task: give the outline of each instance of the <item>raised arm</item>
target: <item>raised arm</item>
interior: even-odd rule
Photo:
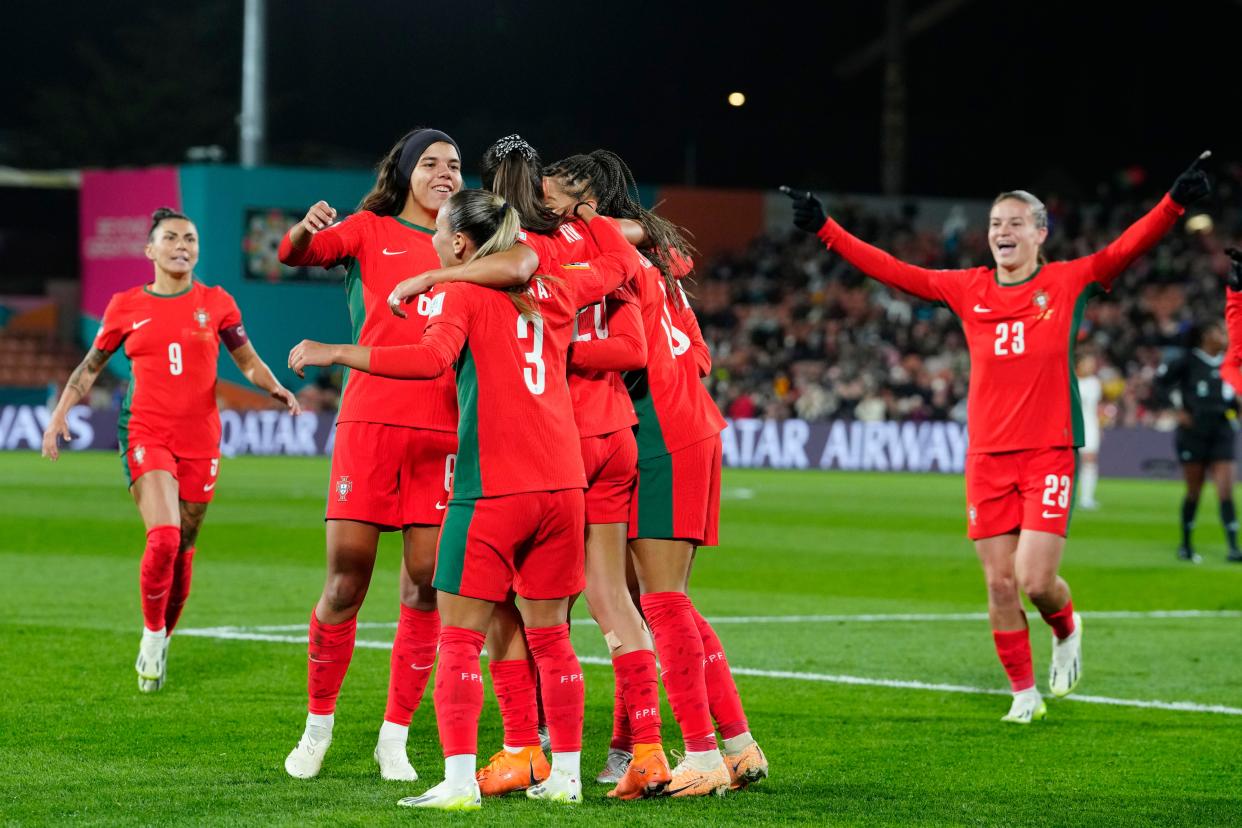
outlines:
[[[294,394],[280,383],[271,370],[258,354],[252,343],[246,341],[228,352],[242,373],[251,384],[265,391],[274,399],[282,403],[293,416],[301,413],[300,405]]]
[[[1224,360],[1221,367],[1221,376],[1238,394],[1242,396],[1242,293],[1230,287],[1227,291],[1225,315],[1228,344]],[[1237,267],[1242,271],[1242,262]]]
[[[356,252],[360,219],[352,217],[336,225],[332,225],[338,212],[322,199],[311,207],[303,219],[292,227],[282,238],[278,250],[278,259],[288,266],[331,266]]]
[[[66,423],[68,411],[86,397],[113,352],[93,346],[81,362],[71,374],[51,414],[49,423],[43,435],[42,456],[55,461],[59,455],[58,437],[62,437],[67,443],[73,438]]]
[[[647,350],[640,309],[636,303],[629,298],[618,297],[617,293],[623,291],[628,294],[624,287],[606,299],[607,338],[592,336],[588,339],[574,342],[570,351],[569,366],[571,370],[582,372],[593,371],[624,371],[635,370],[645,367],[647,359]]]
[[[590,204],[582,203],[575,208],[575,215],[584,222],[598,249],[597,254],[588,261],[589,268],[577,272],[579,277],[574,279],[571,284],[578,307],[586,307],[596,303],[638,274],[640,265],[638,253],[626,239],[622,231],[615,221],[598,215]]]
[[[810,191],[796,191],[788,187],[780,187],[794,202],[794,223],[800,230],[817,235],[829,250],[833,250],[853,266],[868,276],[896,288],[929,301],[949,302],[941,283],[944,276],[955,271],[925,269],[899,260],[887,253],[862,241],[845,230],[835,220],[828,218],[820,201]]]

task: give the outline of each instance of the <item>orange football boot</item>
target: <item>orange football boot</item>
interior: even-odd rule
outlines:
[[[634,755],[628,766],[627,770],[615,788],[608,792],[607,796],[624,800],[630,800],[658,796],[663,794],[672,777],[669,764],[661,745],[657,744],[635,744]]]
[[[737,754],[725,754],[724,759],[729,771],[731,779],[730,790],[739,790],[768,777],[768,763],[765,756],[757,743],[753,742]]]
[[[487,766],[477,772],[476,777],[482,796],[501,796],[512,792],[526,789],[547,779],[552,769],[540,746],[529,746],[514,754],[503,748],[491,757]]]
[[[704,771],[693,768],[683,759],[672,771],[670,782],[665,790],[665,794],[674,797],[704,796],[709,795],[724,796],[731,784],[730,773],[723,760],[711,770]]]

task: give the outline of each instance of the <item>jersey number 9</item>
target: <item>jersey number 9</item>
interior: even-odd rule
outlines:
[[[171,342],[168,347],[169,369],[172,376],[180,376],[183,372],[183,364],[182,349],[180,343],[176,342]]]

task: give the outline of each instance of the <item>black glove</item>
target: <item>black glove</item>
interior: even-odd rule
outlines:
[[[1232,261],[1230,271],[1227,277],[1227,284],[1230,290],[1237,291],[1242,290],[1242,250],[1234,248],[1229,248],[1225,251]]]
[[[1207,173],[1201,169],[1202,163],[1212,156],[1210,151],[1205,151],[1180,175],[1175,180],[1169,192],[1172,200],[1184,207],[1188,206],[1209,194],[1211,188]]]
[[[810,191],[796,191],[789,187],[783,185],[778,189],[793,200],[794,224],[799,229],[811,234],[816,234],[823,227],[827,220],[827,216],[821,202]]]

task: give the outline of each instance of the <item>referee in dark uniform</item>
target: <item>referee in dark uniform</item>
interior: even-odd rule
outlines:
[[[1233,499],[1235,444],[1238,404],[1232,387],[1222,381],[1220,372],[1227,340],[1224,322],[1213,322],[1190,331],[1191,348],[1180,357],[1161,365],[1157,377],[1157,391],[1166,405],[1176,409],[1178,420],[1175,442],[1176,451],[1184,472],[1186,491],[1181,510],[1182,541],[1176,555],[1182,560],[1197,563],[1202,559],[1194,550],[1191,539],[1199,497],[1206,476],[1210,472],[1218,494],[1221,520],[1226,532],[1230,560],[1242,559],[1237,543],[1238,524]]]

